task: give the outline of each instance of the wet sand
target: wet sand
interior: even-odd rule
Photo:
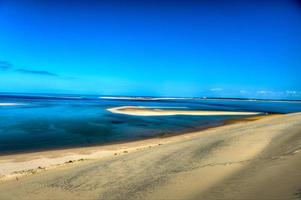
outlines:
[[[121,107],[115,107],[107,109],[109,111],[113,113],[114,113],[139,116],[158,116],[179,115],[188,115],[209,116],[215,116],[228,115],[232,116],[239,115],[255,115],[262,114],[264,113],[256,112],[249,112],[229,111],[209,111],[189,110],[180,110],[172,109],[174,110],[168,109],[161,109],[160,107],[156,108],[152,107],[134,106],[123,106]]]
[[[15,155],[0,157],[0,166],[1,174],[5,173],[10,174],[25,163],[34,163],[41,159],[66,159],[66,163],[49,169],[34,169],[32,174],[6,181],[0,184],[0,199],[129,199],[263,199],[297,199],[301,197],[301,114],[291,114],[287,115],[270,116],[254,121],[246,121],[201,131],[165,138],[157,138],[123,144],[119,144],[102,147],[97,147],[37,153]],[[16,169],[8,168],[15,165]],[[41,164],[47,161],[42,160]]]

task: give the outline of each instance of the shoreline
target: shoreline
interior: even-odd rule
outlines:
[[[104,159],[126,154],[130,152],[135,152],[141,150],[175,142],[196,137],[207,131],[238,124],[256,121],[261,119],[274,117],[282,114],[272,114],[270,115],[260,115],[247,117],[236,119],[231,119],[223,121],[222,124],[210,126],[208,127],[190,131],[186,131],[157,136],[144,139],[138,139],[126,141],[122,141],[106,144],[81,147],[48,149],[39,151],[34,151],[15,153],[0,155],[0,184],[12,180],[19,180],[20,178],[50,170],[56,168],[78,163],[83,161]]]
[[[258,120],[267,117],[272,116],[285,115],[283,114],[268,114],[266,115],[246,116],[241,118],[235,119],[227,119],[218,123],[219,124],[215,123],[208,124],[208,126],[203,126],[191,128],[188,128],[184,130],[178,131],[174,131],[173,133],[163,134],[159,134],[155,136],[151,136],[147,137],[132,139],[128,139],[106,143],[94,144],[83,146],[78,145],[78,146],[59,147],[39,149],[30,150],[26,150],[11,152],[1,153],[0,151],[0,159],[4,156],[11,156],[20,154],[39,153],[51,151],[69,150],[81,148],[89,148],[106,146],[122,144],[134,142],[147,140],[156,138],[161,139],[159,138],[164,138],[187,134],[198,131],[204,131],[213,128],[215,128],[231,124],[239,123],[243,122],[252,121]]]

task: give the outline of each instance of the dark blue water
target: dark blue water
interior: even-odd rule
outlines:
[[[0,154],[61,148],[87,146],[103,144],[165,135],[193,130],[221,124],[228,119],[240,118],[245,116],[153,116],[146,117],[124,115],[111,113],[105,110],[112,107],[133,105],[142,106],[181,107],[177,109],[208,110],[245,111],[251,111],[273,113],[288,113],[301,111],[301,102],[248,101],[236,100],[213,100],[191,99],[153,100],[128,100],[102,99],[97,96],[43,95],[36,95],[20,94],[12,95],[0,94]],[[9,105],[2,103],[15,103]]]

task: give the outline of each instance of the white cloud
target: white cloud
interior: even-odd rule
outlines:
[[[284,91],[274,91],[264,90],[260,90],[256,92],[258,94],[256,95],[263,96],[267,96],[280,98],[285,97],[300,97],[301,95],[301,91],[290,90]]]
[[[301,95],[301,91],[287,90],[286,92],[285,90],[286,96],[291,97],[300,97]]]
[[[297,94],[297,91],[286,91],[287,94]]]
[[[261,90],[256,92],[259,94],[273,94],[273,92],[271,91]]]
[[[216,92],[224,90],[221,88],[213,88],[209,90],[215,92]]]

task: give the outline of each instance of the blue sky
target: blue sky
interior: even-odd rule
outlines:
[[[172,1],[166,0],[158,1],[117,1],[72,1],[2,0],[0,6],[0,92],[76,93],[108,95],[202,96],[275,98],[301,99],[301,4],[297,1],[284,0],[280,1],[228,1],[224,0],[204,1]]]

